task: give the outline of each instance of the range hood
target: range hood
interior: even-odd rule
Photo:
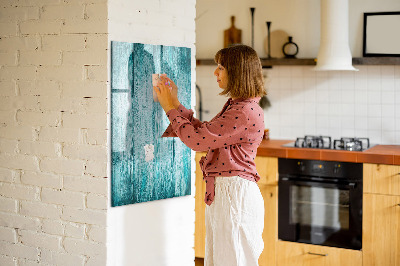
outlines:
[[[321,31],[320,46],[317,60],[317,64],[314,70],[319,71],[342,70],[359,71],[352,66],[352,57],[349,46],[349,15],[348,0],[321,0]]]

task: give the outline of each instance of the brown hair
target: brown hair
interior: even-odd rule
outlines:
[[[214,59],[216,63],[222,65],[227,70],[228,76],[228,83],[227,88],[222,91],[219,95],[227,95],[233,98],[244,98],[261,97],[267,94],[264,85],[261,62],[255,50],[248,46],[244,45],[234,45],[227,48],[223,48],[217,52]]]

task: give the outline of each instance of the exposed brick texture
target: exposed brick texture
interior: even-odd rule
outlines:
[[[0,265],[94,265],[106,265],[106,241],[107,181],[105,167],[107,163],[107,79],[108,19],[107,0],[1,0],[0,5],[0,198]]]

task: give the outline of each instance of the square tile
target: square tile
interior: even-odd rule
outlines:
[[[341,102],[344,103],[349,103],[354,104],[355,100],[355,91],[351,89],[352,90],[346,89],[344,90],[342,90],[341,97]]]
[[[340,110],[341,110],[340,114],[345,117],[349,116],[353,116],[354,118],[355,112],[355,108],[354,104],[342,103],[343,104],[339,105]]]
[[[389,78],[393,79],[394,77],[395,70],[395,66],[393,65],[382,65],[381,67],[380,65],[381,73],[382,78]]]
[[[390,118],[384,117],[382,119],[382,132],[387,131],[395,131],[396,128],[395,121],[394,117]]]
[[[317,103],[328,103],[330,101],[329,96],[329,90],[325,89],[318,89],[316,92],[316,99]]]
[[[382,115],[381,105],[377,104],[369,104],[368,107],[368,117],[370,118],[374,118],[379,117],[379,119]]]
[[[355,119],[353,115],[353,117],[351,116],[344,116],[346,117],[341,117],[341,126],[342,130],[345,129],[350,129],[354,130],[355,126]]]
[[[330,114],[329,109],[329,105],[328,105],[324,103],[318,103],[317,101],[316,108],[317,112],[317,116],[324,115],[328,115]]]
[[[316,126],[317,130],[320,129],[325,128],[329,128],[329,117],[327,116],[317,115],[316,120]]]
[[[369,91],[367,92],[368,98],[368,104],[381,104],[381,91]]]
[[[382,83],[382,90],[383,92],[388,91],[393,91],[395,88],[395,79],[393,78],[382,78],[381,85]]]
[[[388,104],[384,104],[381,106],[382,110],[382,117],[394,117],[395,115],[395,105]]]
[[[366,117],[355,117],[355,128],[356,132],[366,132],[368,128],[368,118]],[[357,133],[356,135],[358,135]]]
[[[379,131],[380,133],[382,125],[382,121],[380,117],[379,118],[369,117],[368,118],[368,131],[374,131],[372,130]]]
[[[318,77],[317,75],[316,82],[316,86],[317,90],[318,90],[327,89],[325,90],[329,89],[329,86],[328,79],[324,77]]]
[[[329,102],[332,103],[341,103],[342,96],[340,95],[342,95],[342,91],[338,89],[329,89]]]
[[[368,130],[368,133],[367,134],[370,140],[370,143],[382,143],[382,134],[381,130]]]
[[[316,99],[316,90],[313,88],[308,88],[304,90],[304,101],[307,103],[315,103]]]
[[[316,106],[318,105],[314,102],[307,103],[307,101],[304,105],[304,114],[307,115],[314,115],[314,117],[315,117],[317,109]]]
[[[354,129],[348,128],[342,128],[342,132],[341,135],[345,137],[348,136],[346,137],[351,137],[355,136],[355,129],[353,128]]]
[[[382,95],[381,101],[382,105],[387,104],[394,104],[395,102],[395,92],[393,91],[382,91],[381,97]]]
[[[329,126],[330,128],[341,129],[342,121],[341,123],[342,117],[338,116],[331,116],[329,119]]]
[[[380,144],[395,144],[396,142],[396,137],[395,133],[397,133],[394,131],[382,130],[382,143]]]
[[[339,116],[341,114],[341,110],[340,108],[341,104],[337,103],[330,103],[328,104],[329,108],[329,115],[334,116]]]
[[[291,73],[291,77],[294,78],[302,78],[303,76],[303,67],[301,66],[292,66],[290,67]]]
[[[367,104],[368,102],[368,95],[366,90],[364,91],[357,91],[355,92],[355,96],[354,100],[355,104]]]
[[[376,77],[372,76],[373,77],[368,76],[367,87],[369,92],[370,91],[380,91],[381,89],[381,81],[380,77]]]

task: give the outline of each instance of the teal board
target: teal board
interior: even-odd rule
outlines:
[[[191,194],[191,150],[183,144],[179,138],[161,138],[161,136],[170,123],[159,103],[153,101],[152,73],[165,73],[176,83],[179,89],[178,96],[181,103],[185,106],[191,106],[191,48],[135,43],[118,42],[112,41],[111,46],[111,207],[182,196]]]

